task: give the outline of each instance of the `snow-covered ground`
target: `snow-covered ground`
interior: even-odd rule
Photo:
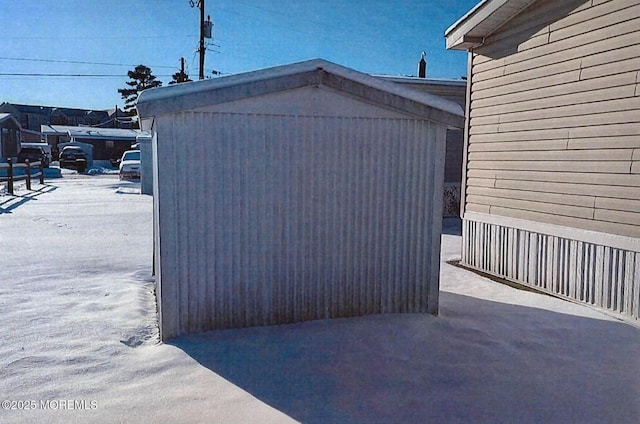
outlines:
[[[50,180],[30,193],[22,188],[16,197],[0,195],[0,423],[141,422],[177,423],[332,422],[390,423],[498,423],[636,423],[640,418],[640,330],[589,308],[503,285],[442,262],[440,315],[384,315],[215,332],[180,337],[167,344],[159,343],[151,274],[152,199],[139,193],[139,184],[119,181],[115,175],[78,176],[67,173],[63,179]],[[459,258],[459,236],[455,225],[447,225],[443,237],[443,260]]]

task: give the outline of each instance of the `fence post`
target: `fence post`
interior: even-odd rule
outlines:
[[[27,159],[25,160],[26,168],[26,189],[30,191],[31,189],[31,167],[29,159]]]
[[[7,188],[10,195],[14,195],[13,176],[13,167],[12,160],[11,158],[7,158],[7,162],[9,166],[7,170],[7,175],[8,179],[7,184]]]
[[[41,185],[44,184],[44,168],[43,161],[40,161],[39,170],[40,173],[39,178],[39,182]]]

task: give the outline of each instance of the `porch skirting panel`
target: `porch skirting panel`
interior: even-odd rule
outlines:
[[[462,249],[462,263],[466,266],[527,286],[555,295],[608,310],[638,320],[640,316],[640,253],[637,239],[595,233],[521,220],[497,217],[489,215],[468,213],[463,220]]]

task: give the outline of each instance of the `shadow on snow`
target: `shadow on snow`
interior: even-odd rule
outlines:
[[[419,314],[379,315],[355,318],[315,321],[289,325],[215,331],[176,338],[168,343],[180,348],[204,366],[294,419],[307,423],[390,422],[635,422],[640,412],[640,337],[637,329],[626,324],[564,314],[541,309],[495,302],[442,291],[440,317]]]
[[[50,185],[44,184],[46,185],[41,185],[38,189],[34,190],[28,191],[24,194],[17,194],[11,195],[7,194],[7,198],[5,199],[0,198],[0,214],[6,213],[10,213],[17,208],[21,206],[43,194],[48,193],[55,191],[57,187]]]

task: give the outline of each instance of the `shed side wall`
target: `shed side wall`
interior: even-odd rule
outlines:
[[[424,121],[409,119],[344,118],[277,116],[200,112],[185,112],[158,118],[157,163],[159,171],[158,195],[162,329],[163,340],[182,333],[215,329],[296,322],[302,320],[354,316],[374,313],[437,312],[441,207],[446,128]]]

